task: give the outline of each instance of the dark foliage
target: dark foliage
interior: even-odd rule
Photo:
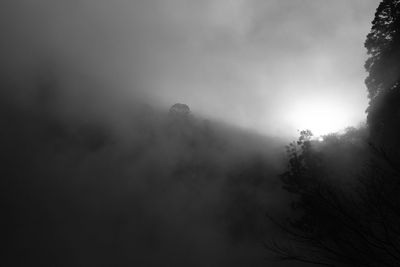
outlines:
[[[372,141],[378,146],[382,148],[394,158],[399,158],[400,144],[398,137],[400,133],[400,63],[400,1],[396,0],[384,0],[380,4],[376,12],[371,31],[368,35],[365,44],[369,57],[365,65],[368,76],[365,81],[369,94],[370,103],[367,110],[368,114],[368,122],[371,132]]]
[[[400,266],[400,197],[398,193],[400,189],[400,178],[399,161],[400,143],[398,137],[400,133],[400,91],[399,87],[400,67],[400,0],[383,0],[377,9],[371,32],[367,37],[365,44],[370,56],[365,65],[368,75],[366,80],[370,101],[368,112],[368,127],[369,135],[361,134],[361,142],[355,138],[363,129],[349,131],[336,140],[335,147],[324,146],[318,150],[318,143],[312,141],[310,132],[303,131],[298,141],[289,145],[288,149],[289,161],[288,170],[280,176],[285,189],[294,195],[292,207],[296,214],[283,223],[271,218],[286,234],[289,241],[270,243],[266,245],[282,259],[327,266],[361,266],[365,267]],[[330,170],[343,157],[348,157],[353,158],[361,158],[364,164],[362,168],[355,166],[340,166],[335,173]],[[350,172],[358,178],[345,185],[343,177]],[[331,151],[336,151],[336,159],[324,160]],[[335,140],[331,138],[325,138],[324,143]]]
[[[297,214],[283,223],[271,218],[286,234],[288,241],[272,243],[267,243],[267,247],[278,255],[280,259],[311,263],[328,266],[398,266],[400,262],[400,212],[400,199],[397,193],[400,185],[400,172],[389,158],[381,151],[371,149],[374,156],[350,187],[343,187],[338,180],[330,179],[326,167],[320,164],[324,155],[311,149],[313,145],[309,137],[309,132],[304,131],[296,144],[289,145],[289,168],[281,177],[285,188],[295,196],[291,206]],[[341,170],[347,172],[350,168]]]

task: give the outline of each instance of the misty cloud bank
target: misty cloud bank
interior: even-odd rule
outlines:
[[[265,208],[279,198],[268,200],[263,196],[278,186],[274,178],[282,164],[275,157],[281,155],[276,144],[261,137],[227,125],[196,118],[196,114],[183,118],[168,115],[168,109],[155,100],[147,82],[157,78],[158,73],[148,70],[147,47],[152,36],[146,36],[148,30],[142,8],[154,10],[153,3],[121,3],[115,6],[105,2],[66,2],[62,1],[20,2],[2,2],[0,26],[3,34],[1,49],[1,129],[2,193],[5,205],[2,236],[2,243],[7,255],[3,262],[7,264],[74,265],[120,264],[158,266],[165,264],[203,266],[212,264],[227,265],[264,262],[264,251],[260,243],[266,230],[263,217]],[[247,180],[247,172],[254,172],[252,180]],[[130,8],[132,4],[141,9]]]
[[[177,102],[187,103],[197,114],[222,120],[266,134],[289,136],[293,138],[298,127],[309,127],[297,123],[297,115],[312,101],[330,102],[330,108],[346,114],[340,127],[354,125],[365,118],[364,111],[367,104],[363,82],[365,74],[362,66],[365,59],[365,53],[361,50],[377,0],[336,1],[331,3],[323,3],[319,1],[265,1],[190,1],[172,0],[167,2],[159,0],[141,1],[54,1],[42,0],[38,2],[5,0],[1,2],[2,60],[7,71],[23,69],[27,71],[41,67],[62,72],[75,72],[98,82],[104,88],[114,88],[108,93],[119,101],[126,99],[142,99],[167,108]]]
[[[284,145],[288,139],[260,135],[240,127],[246,127],[275,136],[292,136],[283,131],[289,129],[284,115],[292,100],[301,101],[315,94],[314,88],[330,84],[344,91],[357,85],[360,70],[349,67],[341,68],[342,61],[354,50],[325,59],[325,53],[338,48],[336,40],[351,41],[368,12],[357,9],[361,1],[340,1],[338,12],[343,15],[343,24],[333,27],[335,16],[331,15],[331,4],[308,1],[309,5],[276,1],[163,1],[159,0],[141,1],[4,1],[0,5],[0,73],[0,144],[2,167],[1,189],[6,207],[3,221],[2,242],[8,256],[2,262],[18,265],[80,265],[211,266],[264,266],[266,253],[261,243],[277,233],[265,217],[266,210],[281,214],[288,201],[276,176],[285,168]],[[340,69],[348,75],[343,85],[335,72],[324,81],[307,80],[305,70],[322,77],[334,69]],[[189,116],[172,116],[167,111],[173,103],[186,103],[193,110]],[[360,91],[347,91],[349,102],[342,105],[365,107],[356,100]],[[308,7],[320,23],[307,20],[305,14]],[[343,152],[335,145],[329,147],[332,158]],[[337,161],[347,168],[350,161]],[[308,29],[304,35],[297,34],[301,29]],[[351,21],[355,27],[346,28]]]

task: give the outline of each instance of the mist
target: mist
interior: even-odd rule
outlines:
[[[2,102],[2,151],[3,173],[2,186],[6,204],[4,228],[8,230],[3,241],[8,253],[7,263],[21,265],[36,263],[43,265],[59,264],[74,265],[78,264],[101,265],[133,265],[160,266],[166,264],[203,266],[213,264],[223,265],[264,264],[262,241],[268,230],[263,211],[268,208],[276,209],[276,203],[285,198],[277,193],[279,185],[274,178],[283,167],[281,143],[234,127],[197,118],[193,116],[158,111],[147,106],[132,109],[115,125],[101,118],[99,114],[89,112],[86,106],[84,115],[54,106],[60,93],[54,83],[39,81],[30,83],[34,88],[16,88],[22,90],[32,90],[36,96],[29,101],[14,96],[11,103],[11,91]]]
[[[66,73],[78,74],[107,88],[107,97],[116,98],[117,105],[111,105],[111,109],[119,106],[118,101],[150,101],[154,105],[166,108],[177,102],[186,103],[197,113],[207,117],[221,120],[268,135],[294,137],[299,129],[316,127],[300,120],[298,116],[312,116],[316,108],[304,113],[310,101],[319,102],[329,100],[329,108],[336,111],[342,122],[327,131],[337,131],[365,120],[366,96],[363,83],[365,53],[361,48],[377,1],[341,1],[333,3],[323,3],[316,1],[285,3],[270,1],[263,3],[256,1],[201,1],[153,1],[146,1],[44,1],[6,1],[2,3],[2,53],[3,63],[9,73],[13,67],[31,74],[41,67],[59,73],[68,80]]]
[[[313,148],[324,157],[324,165],[337,184],[352,184],[367,159],[367,129],[349,129],[340,134],[328,134],[364,121],[368,101],[364,83],[364,63],[366,54],[362,48],[377,1],[363,0],[326,2],[314,1],[214,1],[148,0],[144,1],[64,0],[17,1],[5,0],[0,3],[0,99],[2,180],[1,189],[6,204],[2,243],[8,255],[3,261],[7,266],[46,265],[224,266],[302,266],[266,260],[272,253],[265,249],[265,241],[285,236],[265,215],[267,211],[283,218],[290,210],[291,196],[286,194],[279,178],[287,167],[286,145],[304,128],[316,126],[300,119],[314,110],[302,111],[316,103],[336,112],[338,124],[326,113],[322,118],[330,127],[316,130],[316,136],[324,136],[324,142],[313,141]],[[178,102],[180,109],[170,108]]]

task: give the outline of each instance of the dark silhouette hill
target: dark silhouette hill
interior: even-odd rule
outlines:
[[[217,122],[197,118],[194,113],[183,120],[178,116],[170,116],[168,110],[153,108],[148,105],[136,105],[117,120],[111,120],[106,117],[89,113],[87,106],[75,102],[74,110],[82,110],[86,112],[69,112],[69,103],[57,102],[61,94],[53,83],[40,83],[34,97],[27,98],[18,94],[19,90],[10,86],[1,99],[1,155],[2,169],[1,190],[5,206],[2,223],[2,245],[7,255],[3,262],[9,265],[56,265],[65,266],[88,265],[183,266],[264,266],[265,251],[260,245],[267,232],[264,216],[265,210],[278,208],[277,204],[280,200],[276,176],[282,169],[282,142]]]

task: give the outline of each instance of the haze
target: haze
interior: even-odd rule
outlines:
[[[0,5],[0,160],[2,164],[0,186],[5,205],[2,238],[6,265],[30,266],[81,265],[166,266],[300,266],[266,260],[273,253],[261,244],[285,240],[286,234],[265,213],[271,214],[279,220],[300,214],[292,204],[295,192],[304,188],[303,181],[318,188],[322,184],[316,180],[348,189],[352,188],[370,156],[369,127],[363,124],[368,101],[364,80],[367,75],[363,68],[366,57],[364,44],[379,0],[111,0],[1,0]],[[305,175],[298,179],[291,179],[291,175]]]
[[[53,66],[48,68],[55,72],[57,68],[101,78],[103,84],[111,84],[114,89],[108,92],[117,102],[141,99],[166,108],[177,102],[186,103],[197,114],[255,130],[264,134],[278,136],[296,136],[296,130],[308,128],[321,135],[364,121],[367,102],[364,83],[365,73],[363,67],[365,52],[362,48],[378,0],[302,1],[261,1],[255,0],[183,1],[179,0],[121,1],[25,1],[1,1],[1,28],[4,41],[2,45],[3,63],[10,72],[11,65],[18,69],[36,68],[38,64]]]

